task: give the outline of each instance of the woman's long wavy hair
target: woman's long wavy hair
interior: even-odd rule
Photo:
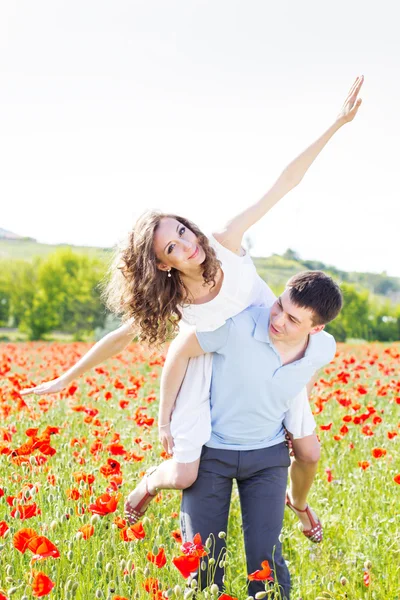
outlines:
[[[120,316],[124,322],[134,320],[134,329],[138,334],[141,341],[145,341],[150,345],[163,343],[171,331],[176,331],[178,323],[182,317],[181,306],[190,302],[188,291],[181,281],[177,269],[171,269],[169,278],[166,272],[158,268],[159,263],[154,250],[154,235],[162,219],[167,218],[176,219],[195,234],[205,253],[206,258],[201,265],[204,285],[212,283],[215,287],[215,279],[220,263],[206,236],[191,221],[176,215],[163,213],[156,211],[148,211],[139,218],[124,244],[116,250],[107,278],[102,287],[102,298],[107,308],[112,312]]]

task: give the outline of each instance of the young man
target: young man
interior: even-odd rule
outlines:
[[[251,307],[228,321],[216,331],[187,334],[178,351],[189,358],[213,351],[213,372],[211,390],[211,412],[212,434],[202,452],[198,477],[195,483],[183,492],[181,512],[181,527],[185,540],[191,540],[198,531],[204,541],[212,532],[216,540],[215,559],[226,543],[217,536],[220,531],[226,532],[233,478],[237,480],[241,504],[248,573],[259,569],[262,561],[267,559],[284,594],[289,599],[290,589],[290,576],[281,552],[279,538],[283,518],[288,470],[290,461],[285,439],[284,419],[292,401],[322,366],[330,362],[334,356],[336,347],[333,337],[323,331],[325,324],[334,319],[340,311],[342,304],[341,292],[336,283],[320,271],[300,273],[289,280],[285,291],[270,308]],[[251,581],[248,592],[253,595],[264,588],[263,582]],[[215,577],[216,584],[222,585],[223,570],[218,566]]]

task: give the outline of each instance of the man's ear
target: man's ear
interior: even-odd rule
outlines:
[[[321,324],[323,325],[319,325],[312,328],[310,332],[310,335],[313,335],[320,332],[321,331],[325,328],[325,324]]]

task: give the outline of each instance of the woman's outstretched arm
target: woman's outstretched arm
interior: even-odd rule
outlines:
[[[335,133],[344,125],[353,120],[361,104],[361,100],[358,96],[363,82],[363,76],[356,79],[335,122],[312,144],[288,165],[267,193],[257,202],[243,211],[228,222],[222,230],[214,234],[219,242],[233,252],[240,254],[243,235],[248,229],[262,218],[279,200],[300,183],[309,168]]]
[[[72,367],[61,376],[51,381],[44,382],[37,386],[32,388],[27,388],[20,391],[20,395],[55,393],[60,391],[66,387],[74,380],[82,374],[123,350],[132,340],[135,335],[131,324],[127,323],[108,334],[100,340]]]

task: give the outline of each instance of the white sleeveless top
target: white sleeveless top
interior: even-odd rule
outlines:
[[[204,304],[191,304],[180,307],[182,311],[182,320],[184,324],[194,327],[199,331],[212,331],[219,328],[230,318],[241,312],[249,306],[271,306],[275,300],[274,294],[266,283],[258,274],[251,258],[247,253],[242,256],[237,255],[223,246],[211,235],[209,239],[211,245],[214,249],[220,262],[224,276],[220,291],[216,297]]]
[[[224,276],[220,291],[214,299],[202,304],[192,304],[181,306],[182,318],[179,324],[180,330],[188,326],[200,331],[212,331],[220,327],[229,319],[250,306],[271,306],[276,298],[272,291],[266,283],[258,274],[254,264],[248,253],[240,257],[223,246],[210,234],[209,240],[220,262]],[[189,446],[196,448],[206,443],[210,437],[211,429],[209,400],[212,369],[212,354],[206,354],[189,360],[188,367],[171,416],[171,430],[177,449],[182,446],[181,456],[190,456]],[[311,435],[316,426],[308,400],[305,387],[293,403],[284,420],[284,426],[297,438]],[[195,453],[188,462],[198,457]]]

